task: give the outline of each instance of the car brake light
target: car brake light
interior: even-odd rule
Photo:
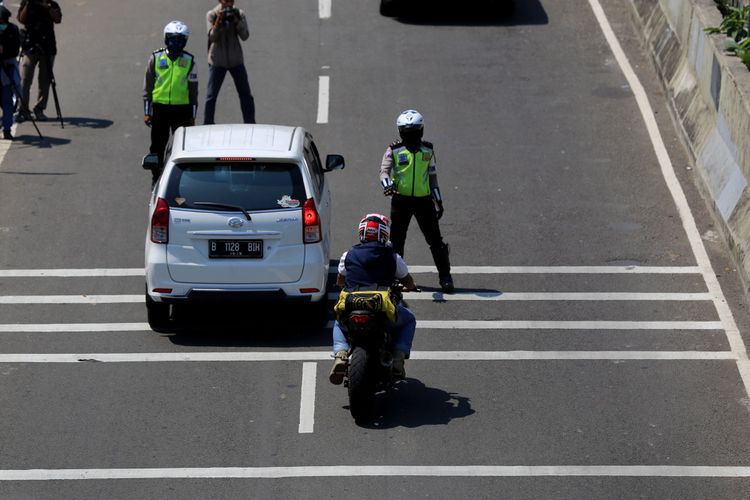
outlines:
[[[151,221],[151,241],[155,243],[165,244],[168,243],[169,229],[169,204],[162,198],[158,198],[155,210],[154,210]]]
[[[313,198],[309,198],[304,202],[303,209],[303,240],[305,244],[319,242],[322,238],[321,224],[319,215],[316,209]]]

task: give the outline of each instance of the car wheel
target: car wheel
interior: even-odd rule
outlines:
[[[153,331],[160,333],[167,333],[170,323],[170,305],[154,301],[147,293],[146,298],[147,318],[149,325]]]
[[[380,14],[389,17],[395,17],[398,13],[396,4],[398,0],[381,0],[380,5]]]

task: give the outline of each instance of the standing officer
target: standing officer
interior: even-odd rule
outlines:
[[[151,170],[154,184],[163,170],[164,150],[169,139],[170,129],[172,133],[179,127],[194,126],[197,109],[198,91],[198,78],[193,55],[184,50],[188,40],[189,32],[187,25],[180,21],[171,21],[164,29],[164,39],[166,48],[162,48],[152,53],[147,64],[144,85],[144,123],[151,128],[151,140],[150,153],[158,153],[161,168]]]
[[[453,279],[450,273],[449,246],[443,242],[438,222],[443,214],[443,204],[437,180],[435,157],[432,144],[422,140],[424,119],[420,113],[415,110],[407,110],[399,115],[396,123],[401,139],[392,143],[385,152],[380,169],[380,178],[385,196],[392,196],[391,205],[391,240],[395,251],[403,257],[407,230],[412,217],[415,217],[429,247],[439,274],[439,283],[444,293],[454,293]]]

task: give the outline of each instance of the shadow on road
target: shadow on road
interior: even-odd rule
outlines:
[[[398,14],[393,18],[400,23],[413,25],[478,26],[500,26],[539,25],[548,24],[549,20],[546,12],[538,0],[516,0],[512,3],[505,0],[466,0],[460,3],[453,0],[400,0],[402,4]]]
[[[283,305],[264,305],[242,304],[241,307],[229,305],[210,305],[192,306],[187,310],[178,310],[176,316],[176,326],[172,334],[167,334],[170,341],[177,345],[188,346],[235,347],[263,347],[282,348],[305,347],[320,347],[331,348],[331,328],[326,325],[328,319],[322,317],[318,311],[312,311],[305,305],[295,304]]]
[[[378,396],[379,418],[371,422],[357,425],[368,428],[377,429],[388,429],[396,427],[404,427],[413,428],[428,425],[446,425],[453,419],[466,417],[475,413],[471,407],[469,398],[450,393],[437,388],[427,387],[419,380],[412,378],[408,378],[397,384],[389,391]]]
[[[51,148],[54,146],[59,146],[69,144],[72,140],[68,139],[51,137],[46,135],[41,140],[38,135],[25,134],[16,136],[13,141],[14,149],[28,147]]]
[[[81,127],[86,128],[99,129],[106,128],[110,126],[114,123],[112,120],[91,118],[83,117],[64,117],[63,120],[66,125],[71,125],[75,127]]]

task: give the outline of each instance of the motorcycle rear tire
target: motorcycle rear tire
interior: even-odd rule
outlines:
[[[349,405],[351,414],[356,422],[362,422],[370,420],[374,417],[375,411],[375,399],[376,379],[375,364],[376,360],[371,357],[366,350],[360,347],[355,347],[350,355],[348,371],[348,385]]]

